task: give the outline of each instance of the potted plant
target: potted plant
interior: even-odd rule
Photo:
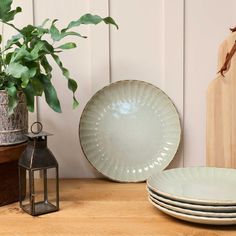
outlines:
[[[53,68],[48,60],[50,56],[60,68],[63,75],[67,80],[67,87],[72,92],[73,108],[78,107],[78,102],[75,96],[77,88],[77,83],[70,75],[69,71],[64,67],[59,55],[62,51],[75,48],[76,42],[67,42],[60,45],[60,41],[68,36],[74,36],[83,38],[87,38],[76,31],[75,28],[84,24],[92,24],[96,25],[102,22],[118,27],[115,21],[110,17],[103,18],[97,15],[86,14],[76,20],[71,22],[63,29],[58,29],[56,25],[57,20],[52,20],[46,19],[40,26],[28,25],[22,28],[18,28],[12,21],[16,15],[23,10],[19,7],[12,9],[11,6],[13,0],[0,0],[0,22],[13,28],[18,32],[7,41],[6,45],[0,47],[0,114],[1,118],[0,127],[0,145],[11,143],[10,139],[15,143],[21,142],[24,138],[23,133],[27,127],[27,111],[34,112],[34,97],[44,95],[47,103],[55,112],[61,112],[60,102],[53,84],[52,72]],[[19,131],[18,135],[16,131],[13,136],[5,131],[9,129]],[[51,41],[45,39],[45,36],[50,36]],[[2,38],[0,35],[0,43],[2,44]]]

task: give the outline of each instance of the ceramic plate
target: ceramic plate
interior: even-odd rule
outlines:
[[[195,210],[187,209],[167,204],[154,198],[150,195],[149,197],[151,201],[152,201],[157,204],[170,210],[171,210],[182,213],[191,215],[207,217],[225,218],[233,217],[236,218],[236,213],[230,213],[214,212],[210,212]]]
[[[195,210],[213,212],[225,212],[223,213],[232,212],[236,212],[236,206],[218,206],[202,205],[186,203],[172,200],[161,196],[148,189],[148,192],[151,197],[155,199],[163,202],[170,205],[180,207],[182,208]]]
[[[182,168],[167,170],[153,175],[148,179],[147,183],[148,187],[158,194],[174,200],[185,202],[198,204],[203,205],[236,205],[236,169],[231,169],[208,167],[193,167],[191,168]]]
[[[179,117],[175,107],[169,97],[160,89],[145,82],[132,80],[130,81],[120,81],[109,85],[98,92],[90,99],[83,112],[81,117],[79,129],[80,142],[85,155],[91,164],[101,173],[111,179],[123,182],[137,182],[146,180],[152,173],[162,170],[168,165],[173,158],[179,145],[181,132]]]
[[[177,212],[172,210],[170,210],[155,203],[149,199],[149,200],[153,206],[154,206],[161,211],[173,217],[190,222],[205,224],[212,225],[231,225],[236,224],[236,218],[224,218],[210,217],[206,217],[190,215],[182,213]]]

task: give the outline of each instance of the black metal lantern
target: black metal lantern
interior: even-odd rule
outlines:
[[[56,211],[59,210],[59,188],[58,165],[57,160],[47,146],[47,136],[52,135],[42,131],[42,124],[39,122],[35,122],[31,127],[31,132],[33,133],[28,133],[27,136],[29,140],[26,148],[21,157],[19,161],[19,195],[20,207],[25,211],[30,214],[34,216]],[[33,126],[36,125],[39,127],[37,132],[33,132]]]

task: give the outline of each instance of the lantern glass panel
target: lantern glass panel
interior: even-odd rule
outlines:
[[[21,206],[23,207],[25,211],[30,212],[31,212],[30,197],[30,184],[29,179],[30,175],[30,171],[25,169],[26,168],[21,167],[19,168],[20,180],[20,196]]]
[[[44,201],[44,187],[43,174],[43,170],[35,170],[33,171],[34,181],[34,200],[35,204],[39,203]]]
[[[37,211],[48,211],[53,210],[56,205],[57,207],[57,189],[56,172],[56,168],[47,168],[49,169],[37,170],[33,171],[34,173],[35,184],[34,182],[35,199],[34,197],[36,207],[35,210],[36,213],[40,213]]]
[[[56,211],[58,209],[57,198],[57,189],[56,172],[56,168],[47,168],[40,170],[35,170],[33,171],[34,179],[34,203],[35,207],[34,212],[35,210],[34,215],[37,215],[50,212],[52,211]]]
[[[57,202],[58,197],[57,184],[57,169],[55,168],[50,168],[49,170],[48,168],[47,177],[48,194],[48,202],[49,202],[55,206],[59,207],[58,204],[58,200]]]

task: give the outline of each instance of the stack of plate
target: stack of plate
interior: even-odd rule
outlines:
[[[236,224],[236,169],[230,169],[207,167],[194,167],[192,168],[182,168],[166,170],[153,175],[147,180],[147,188],[150,202],[157,208],[163,212],[169,215],[186,221],[205,224],[220,225],[227,225]]]

